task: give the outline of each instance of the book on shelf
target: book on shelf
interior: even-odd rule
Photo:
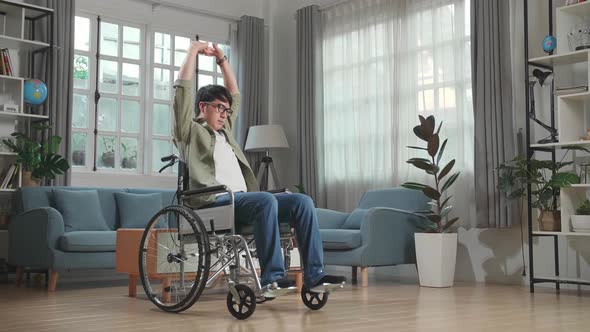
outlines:
[[[588,86],[586,85],[579,85],[581,86],[561,87],[556,87],[554,93],[554,95],[562,95],[579,93],[583,93],[588,91]]]
[[[6,48],[2,48],[4,49],[0,49],[0,73],[1,75],[12,76],[14,75],[12,63],[10,56],[9,50]]]
[[[5,174],[3,170],[4,177],[3,175],[1,186],[0,184],[0,189],[8,189],[13,180],[16,176],[18,173],[19,165],[17,164],[12,164]]]

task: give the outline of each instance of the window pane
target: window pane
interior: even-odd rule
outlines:
[[[112,61],[100,60],[99,82],[100,88],[98,89],[102,92],[113,93],[118,93],[118,63]]]
[[[166,69],[158,68],[154,68],[154,88],[153,95],[154,93],[154,98],[159,99],[170,100],[170,71]]]
[[[79,50],[88,51],[90,47],[90,21],[88,18],[75,16],[75,49]]]
[[[418,91],[418,110],[421,112],[425,112],[425,111],[429,112],[433,111],[434,107],[434,91],[432,90],[426,90],[422,91]]]
[[[202,88],[201,87],[206,85],[213,84],[213,78],[211,75],[199,74],[198,77],[198,88]]]
[[[445,87],[447,88],[442,88],[438,90],[438,95],[439,103],[438,108],[441,109],[452,109],[456,108],[456,100],[455,87]]]
[[[122,137],[121,140],[121,168],[126,169],[137,169],[138,145],[138,141],[136,138]]]
[[[175,42],[174,65],[179,67],[180,66],[181,66],[187,53],[186,52],[188,49],[190,45],[190,39],[185,37],[175,36]]]
[[[74,93],[73,96],[73,106],[72,123],[72,127],[77,128],[88,128],[88,96]]]
[[[214,57],[210,56],[207,56],[199,54],[198,57],[198,69],[201,70],[210,71],[214,71],[214,66],[218,66],[217,65],[214,61]]]
[[[130,96],[140,96],[140,86],[139,82],[140,78],[140,72],[139,74],[140,69],[139,65],[126,63],[122,63],[122,94]]]
[[[118,43],[119,25],[105,22],[101,22],[100,33],[101,42],[100,45],[100,53],[106,55],[114,56],[118,56]]]
[[[87,138],[87,133],[72,133],[72,162],[73,166],[85,166],[86,164]]]
[[[73,73],[74,77],[74,88],[85,89],[89,89],[89,81],[88,83],[89,75],[89,68],[88,57],[79,55],[75,55],[74,60],[74,69]]]
[[[155,140],[155,138],[152,142],[152,171],[157,172],[165,163],[161,162],[161,157],[166,156],[171,154],[170,143],[168,140]]]
[[[141,33],[140,29],[126,26],[123,26],[123,57],[131,59],[139,60],[140,58]]]
[[[117,127],[117,100],[113,98],[107,98],[103,97],[99,100],[98,107],[98,113],[99,111],[98,120],[98,129],[105,131],[116,131]]]
[[[216,84],[224,86],[224,81],[223,77],[217,77],[217,82]]]
[[[99,135],[97,145],[97,166],[101,168],[114,168],[115,162],[115,146],[116,136],[107,136]]]
[[[140,123],[140,101],[125,100],[121,100],[121,131],[129,133],[139,133]]]
[[[154,63],[165,64],[170,64],[170,55],[171,51],[170,38],[170,34],[164,34],[155,32],[155,36],[154,49]]]
[[[170,119],[171,116],[170,111],[170,106],[166,104],[154,104],[153,111],[153,134],[158,135],[171,136]]]

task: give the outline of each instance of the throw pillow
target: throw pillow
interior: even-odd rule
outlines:
[[[121,224],[120,228],[145,228],[151,219],[162,207],[162,197],[161,193],[145,194],[119,193],[115,193],[117,203],[119,212],[119,219]]]
[[[102,212],[97,190],[85,190],[77,191],[56,189],[54,192],[54,199],[56,208],[62,215],[66,232],[77,231],[110,231],[105,220]]]

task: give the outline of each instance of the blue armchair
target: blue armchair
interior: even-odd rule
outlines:
[[[368,267],[385,266],[416,263],[414,237],[414,233],[430,223],[424,216],[413,213],[417,211],[428,210],[429,199],[419,191],[403,188],[368,190],[362,197],[356,209],[351,213],[345,213],[324,209],[317,209],[319,226],[324,250],[324,265],[351,266],[353,283],[357,280],[357,267],[361,267],[361,286],[368,286]]]

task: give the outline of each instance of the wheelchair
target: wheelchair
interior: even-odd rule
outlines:
[[[139,254],[139,271],[142,284],[147,297],[159,308],[165,311],[178,313],[188,309],[197,301],[205,288],[212,288],[225,281],[229,289],[226,300],[227,308],[231,315],[238,319],[246,319],[254,313],[257,304],[272,300],[276,297],[297,292],[296,286],[284,289],[271,285],[261,286],[255,263],[256,252],[252,226],[245,226],[237,229],[234,220],[234,194],[224,185],[189,190],[188,167],[176,154],[161,158],[162,162],[168,162],[159,172],[178,163],[178,177],[176,197],[177,204],[166,206],[154,215],[147,225],[141,240]],[[311,310],[318,310],[325,306],[330,292],[345,285],[339,284],[311,290],[303,286],[300,294],[304,304]],[[217,194],[226,192],[230,198],[228,205],[194,209],[185,202],[191,197]],[[281,242],[286,272],[290,266],[290,253],[293,248],[294,235],[289,224],[280,223]]]

